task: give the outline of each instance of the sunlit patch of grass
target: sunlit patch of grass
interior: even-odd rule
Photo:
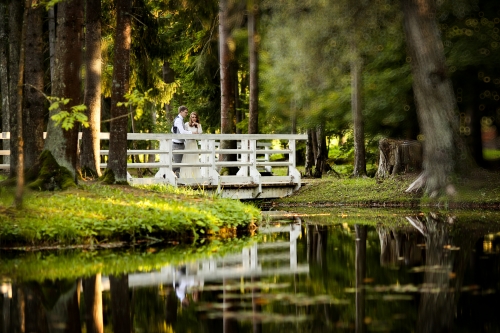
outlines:
[[[71,244],[100,242],[114,240],[135,240],[145,237],[181,237],[202,235],[208,233],[216,233],[228,228],[244,228],[261,219],[260,210],[251,205],[247,205],[235,200],[225,199],[215,199],[198,194],[194,196],[174,193],[173,189],[161,189],[165,192],[141,189],[128,186],[114,186],[92,185],[69,191],[55,192],[31,192],[26,194],[23,209],[6,212],[0,209],[0,218],[3,222],[0,226],[0,243],[5,244],[17,243],[28,244]],[[6,196],[0,196],[0,207],[6,207],[11,204]]]
[[[277,200],[275,201],[282,204],[312,204],[331,203],[357,205],[365,205],[374,202],[397,203],[408,203],[414,201],[419,198],[419,195],[406,193],[404,192],[410,183],[409,179],[395,177],[382,180],[378,180],[373,178],[341,178],[331,175],[327,175],[320,179],[310,179],[304,180],[305,184],[300,190],[291,196]]]
[[[289,197],[274,200],[277,205],[287,206],[312,205],[335,205],[340,206],[344,205],[370,207],[428,206],[444,208],[454,208],[479,207],[496,209],[500,208],[500,174],[478,169],[466,177],[455,181],[456,194],[452,196],[443,194],[439,197],[433,198],[423,195],[422,190],[418,193],[406,193],[407,188],[417,178],[417,174],[400,175],[383,179],[371,178],[347,178],[330,174],[324,175],[322,179],[313,178],[303,179],[304,186],[298,191]]]

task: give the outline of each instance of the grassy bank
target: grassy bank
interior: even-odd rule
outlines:
[[[65,246],[75,244],[84,244],[91,245],[103,243],[122,242],[133,243],[166,239],[196,238],[201,235],[214,234],[221,236],[233,233],[239,229],[247,230],[253,223],[260,221],[260,212],[258,208],[238,201],[207,196],[200,192],[179,189],[168,186],[157,186],[145,188],[139,188],[128,186],[109,186],[97,183],[81,185],[76,188],[64,191],[48,192],[26,192],[23,209],[17,210],[12,207],[13,198],[12,189],[0,189],[0,247],[21,246]]]
[[[405,191],[416,178],[417,174],[392,177],[387,179],[339,177],[335,175],[326,175],[320,179],[303,179],[304,186],[291,196],[273,201],[273,205],[278,207],[321,206],[390,207],[425,207],[483,209],[500,209],[500,174],[488,172],[484,170],[475,170],[468,178],[459,180],[456,186],[457,194],[451,197],[445,196],[432,199],[424,196],[420,193],[406,193]]]

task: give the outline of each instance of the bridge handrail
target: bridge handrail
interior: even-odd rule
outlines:
[[[126,165],[128,169],[141,168],[159,168],[153,181],[170,183],[175,186],[181,184],[172,171],[173,167],[201,167],[201,178],[182,180],[183,184],[207,184],[221,186],[229,184],[252,184],[258,186],[258,192],[262,192],[262,185],[268,183],[294,184],[296,190],[301,187],[300,173],[296,170],[295,149],[296,140],[307,140],[307,135],[303,134],[181,134],[159,133],[127,133],[127,140],[132,141],[140,140],[157,141],[152,150],[140,149],[127,149],[127,155],[155,155],[155,162],[134,163],[130,162]],[[200,154],[200,163],[173,163],[171,156],[171,139],[193,139],[198,141],[201,148],[197,150],[184,150],[181,154]],[[276,176],[261,173],[257,168],[263,168],[270,173],[272,166],[283,166],[288,167],[287,176]],[[269,142],[258,142],[262,140],[288,140],[288,149],[271,149]],[[237,176],[224,176],[219,173],[223,167],[239,167]],[[237,149],[220,149],[220,142],[228,140],[237,141]],[[218,161],[218,154],[237,154],[237,161]],[[269,157],[273,154],[279,154],[288,155],[288,159],[284,161],[270,161]],[[129,181],[136,183],[152,182],[152,178],[133,178],[129,173]],[[100,140],[109,140],[111,133],[104,132],[100,134]],[[1,132],[0,139],[10,139],[10,132]],[[0,155],[9,155],[9,150],[0,150]],[[0,164],[0,169],[9,169],[9,164]],[[109,154],[109,150],[102,149],[99,154],[104,155]],[[106,167],[107,163],[101,163],[102,168]]]

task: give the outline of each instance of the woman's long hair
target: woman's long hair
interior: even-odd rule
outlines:
[[[199,118],[197,113],[196,112],[192,112],[190,113],[189,122],[189,126],[192,127],[193,127],[193,123],[192,118],[193,115],[196,116],[196,122],[199,123]]]

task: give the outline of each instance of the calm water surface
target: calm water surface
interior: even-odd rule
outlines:
[[[197,243],[196,248],[184,249],[151,247],[107,252],[103,256],[98,250],[71,256],[59,253],[47,252],[20,256],[9,252],[2,255],[1,263],[8,271],[2,271],[1,332],[87,332],[104,327],[104,332],[274,332],[500,332],[499,290],[500,272],[498,231],[491,228],[459,226],[454,218],[446,215],[424,214],[403,216],[400,227],[353,225],[338,223],[326,225],[306,216],[274,214],[266,218],[267,224],[257,235],[238,241],[233,245],[227,242],[212,247]]]

